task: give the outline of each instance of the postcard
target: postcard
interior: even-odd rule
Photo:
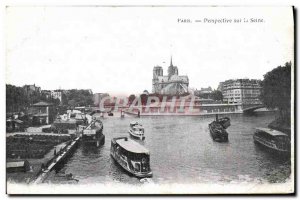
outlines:
[[[212,194],[291,194],[295,193],[294,87],[295,79],[294,10],[292,6],[237,7],[223,6],[141,6],[137,5],[61,6],[7,6],[5,15],[6,91],[6,190],[8,195],[51,194],[122,194],[171,195]]]

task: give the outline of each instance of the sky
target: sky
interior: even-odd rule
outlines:
[[[6,83],[21,86],[25,84],[35,84],[44,89],[92,89],[93,93],[104,92],[119,94],[136,94],[152,90],[152,83],[153,67],[159,65],[163,67],[165,76],[172,56],[174,65],[178,67],[179,75],[188,75],[191,88],[197,89],[210,86],[215,89],[221,81],[238,78],[263,79],[264,74],[276,67],[294,59],[293,22],[292,9],[288,7],[145,7],[60,7],[53,6],[46,7],[7,7],[6,12]],[[217,19],[263,19],[263,23],[204,23],[205,18],[210,20]],[[193,23],[178,23],[178,19],[190,19]],[[199,24],[194,20],[202,20]]]

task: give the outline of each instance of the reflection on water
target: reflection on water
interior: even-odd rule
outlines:
[[[254,116],[236,115],[230,116],[231,120],[231,125],[227,130],[229,134],[229,143],[221,143],[215,142],[211,139],[208,128],[208,124],[212,121],[214,117],[177,116],[147,117],[136,119],[144,126],[146,139],[144,141],[136,140],[150,150],[150,162],[153,173],[153,182],[160,183],[185,183],[226,182],[283,182],[290,176],[290,163],[288,159],[276,156],[255,145],[253,141],[253,134],[256,127],[266,127],[274,118],[274,113],[259,113]],[[103,119],[104,129],[104,133],[106,137],[104,146],[98,148],[82,145],[76,150],[74,154],[57,173],[52,173],[47,180],[54,183],[64,183],[59,174],[62,173],[72,173],[77,180],[81,183],[90,183],[123,182],[134,184],[140,184],[139,179],[132,176],[125,172],[110,156],[110,142],[112,137],[129,136],[128,132],[129,124],[134,118],[126,117],[123,119],[114,117]]]

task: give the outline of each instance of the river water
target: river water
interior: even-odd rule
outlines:
[[[70,181],[66,181],[65,174],[72,173],[75,178],[82,184],[120,182],[135,184],[140,184],[140,180],[126,173],[110,156],[110,143],[112,138],[122,136],[128,136],[128,130],[130,121],[137,120],[144,126],[146,139],[139,142],[150,150],[150,164],[153,174],[152,182],[157,183],[209,183],[222,182],[227,183],[252,182],[283,182],[290,176],[290,164],[289,159],[276,156],[254,144],[253,139],[253,134],[256,127],[266,127],[271,121],[275,119],[275,114],[271,112],[260,112],[253,116],[239,115],[228,115],[231,119],[231,125],[227,130],[229,134],[229,143],[223,143],[214,142],[210,136],[208,126],[209,123],[214,120],[213,116],[200,117],[198,116],[174,116],[133,118],[127,116],[122,119],[118,116],[112,117],[107,117],[102,120],[104,125],[104,133],[106,137],[104,146],[98,148],[80,145],[71,158],[59,169],[51,173],[46,182],[55,183],[70,183]]]

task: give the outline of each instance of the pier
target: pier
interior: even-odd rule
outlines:
[[[67,157],[70,156],[75,149],[78,145],[79,139],[79,137],[78,137],[73,140],[68,142],[70,143],[68,144],[55,155],[54,156],[51,160],[49,160],[44,168],[42,168],[38,174],[36,179],[32,182],[36,184],[40,183],[43,183],[44,181],[52,170],[58,165],[64,162]]]

